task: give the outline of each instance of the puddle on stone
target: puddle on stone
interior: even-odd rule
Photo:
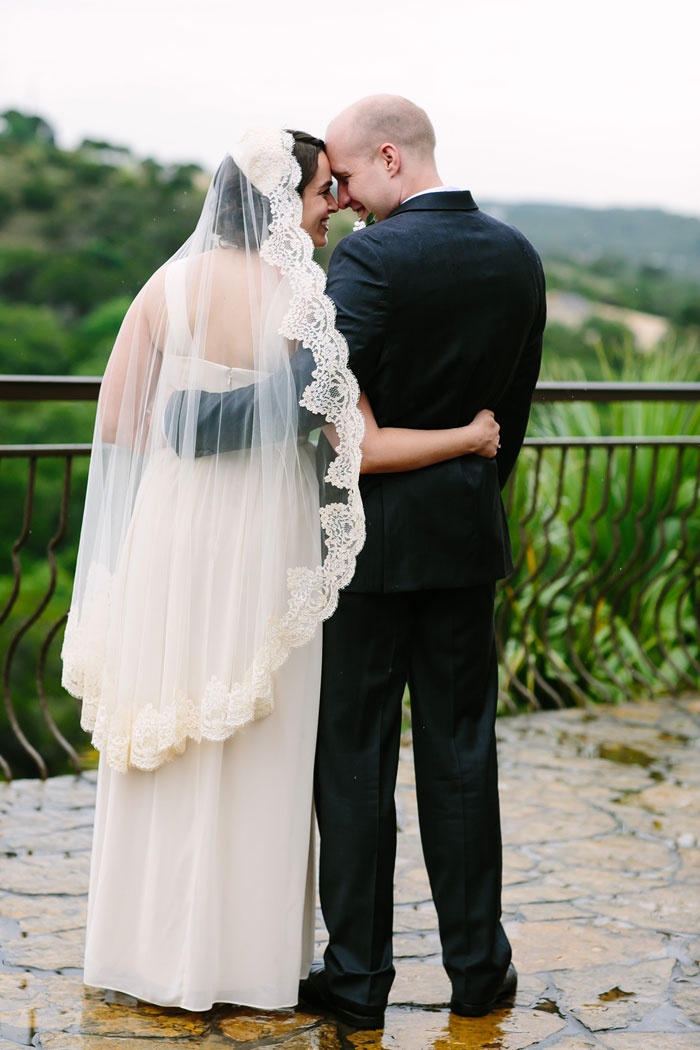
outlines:
[[[687,735],[666,731],[660,731],[657,735],[658,739],[664,742],[672,742],[686,744],[688,743],[690,739]]]
[[[640,749],[635,748],[618,742],[612,742],[610,743],[602,743],[598,746],[597,751],[598,756],[602,758],[619,764],[632,765],[638,765],[645,768],[653,764],[656,759]]]
[[[598,998],[604,1002],[609,1002],[619,1000],[621,999],[634,998],[635,993],[628,992],[624,991],[617,986],[606,992],[600,994]]]
[[[533,1009],[540,1012],[550,1013],[563,1018],[563,1015],[559,1009],[557,1003],[553,1000],[544,996],[538,1000]]]
[[[104,1000],[107,1005],[112,1005],[125,1006],[131,1008],[135,1008],[139,1006],[139,999],[129,994],[118,991],[107,989],[104,994]]]

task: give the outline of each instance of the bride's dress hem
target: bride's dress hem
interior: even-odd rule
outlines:
[[[165,995],[147,995],[135,990],[129,981],[111,981],[107,984],[94,982],[84,979],[84,986],[104,993],[113,992],[129,996],[143,1003],[170,1009],[177,1008],[190,1012],[205,1013],[218,1005],[222,1005],[267,1011],[286,1010],[294,1010],[298,1004],[298,997],[295,997],[293,1002],[280,1002],[260,1001],[260,997],[250,996],[234,997],[226,991],[212,998],[208,1005],[192,1005],[196,1001],[185,997],[173,997]],[[310,967],[300,972],[300,981],[308,975]]]

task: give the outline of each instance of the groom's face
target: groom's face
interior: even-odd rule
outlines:
[[[353,134],[352,129],[341,123],[333,123],[328,130],[326,140],[326,149],[333,173],[338,183],[338,204],[341,209],[350,208],[364,220],[371,211],[377,220],[385,218],[400,203],[398,188],[388,174],[380,156],[379,150],[372,151],[368,146],[363,146]]]

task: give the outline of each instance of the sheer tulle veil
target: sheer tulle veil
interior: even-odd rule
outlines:
[[[312,258],[313,243],[301,227],[300,171],[291,134],[272,127],[248,131],[223,160],[210,186],[197,227],[182,248],[149,279],[127,312],[107,366],[99,400],[73,597],[63,646],[63,686],[82,700],[82,724],[112,769],[154,769],[184,749],[188,740],[222,740],[274,709],[276,679],[293,647],[305,644],[336,607],[339,589],[350,581],[364,537],[364,519],[358,485],[363,430],[356,381],[347,366],[347,345],[335,327],[335,310],[324,292],[326,277]],[[256,383],[252,448],[194,457],[199,391],[219,392]],[[298,430],[301,406],[336,426],[340,446],[325,478],[336,500],[322,506],[308,495],[314,448]],[[166,405],[177,390],[190,391],[179,419],[180,456],[168,442]],[[299,400],[291,365],[301,345],[314,356],[313,377]]]

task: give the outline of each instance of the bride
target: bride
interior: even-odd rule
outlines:
[[[156,1004],[202,1011],[221,1001],[269,1009],[295,1005],[299,979],[308,972],[315,946],[312,781],[321,666],[321,622],[333,613],[340,588],[349,582],[365,536],[358,473],[408,469],[471,452],[494,456],[499,427],[485,410],[468,426],[440,432],[380,430],[347,365],[347,346],[334,326],[334,310],[311,252],[326,243],[329,215],[338,210],[323,142],[302,133],[257,127],[237,142],[214,175],[197,227],[183,247],[149,279],[125,317],[107,367],[100,395],[73,598],[63,650],[65,688],[83,700],[82,723],[100,752],[84,970],[84,983],[127,993]],[[195,446],[200,402],[251,383],[258,392],[251,407],[251,448],[219,452],[215,431],[205,451]],[[308,419],[324,427],[336,451],[322,507]],[[302,353],[314,357],[300,400],[298,378]],[[181,390],[176,437],[166,405]]]

